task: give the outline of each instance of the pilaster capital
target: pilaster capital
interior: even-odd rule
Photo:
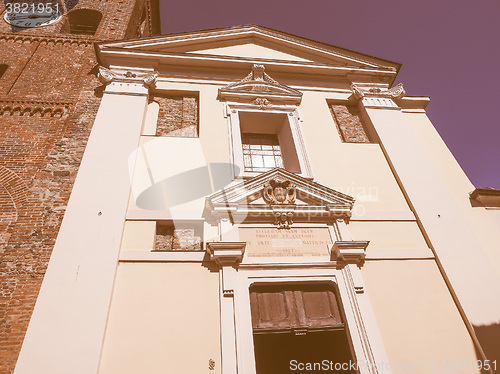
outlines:
[[[207,245],[207,252],[209,255],[211,260],[213,261],[221,267],[228,266],[233,266],[238,264],[242,261],[246,246],[246,242],[208,242]]]
[[[405,96],[405,91],[402,83],[400,83],[394,87],[389,89],[375,86],[370,86],[359,84],[352,83],[350,88],[355,98],[362,100],[364,107],[381,108],[399,108],[395,101]]]
[[[159,73],[155,71],[139,72],[133,72],[129,70],[125,71],[112,70],[102,66],[99,67],[98,79],[104,84],[108,86],[106,89],[107,92],[136,95],[147,94],[151,88],[154,88],[158,77]]]
[[[336,241],[331,248],[331,260],[334,260],[341,264],[354,264],[360,267],[363,265],[366,254],[365,252],[368,245],[370,241]]]

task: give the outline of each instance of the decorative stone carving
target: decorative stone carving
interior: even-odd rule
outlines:
[[[99,70],[98,77],[101,82],[106,85],[109,84],[113,81],[117,81],[135,83],[141,83],[150,88],[154,87],[159,73],[157,72],[139,74],[128,71],[122,74],[113,71],[109,69],[99,65]]]
[[[394,87],[390,89],[384,89],[377,87],[364,88],[354,84],[351,85],[351,89],[355,97],[359,99],[366,97],[377,97],[384,98],[397,99],[401,98],[405,95],[405,91],[402,83],[400,83]]]
[[[299,175],[280,168],[276,168],[248,180],[235,184],[206,198],[204,217],[211,222],[217,222],[223,218],[230,216],[233,223],[239,223],[244,221],[256,223],[269,223],[275,221],[275,212],[293,212],[293,222],[323,223],[330,222],[334,218],[340,218],[349,219],[355,200],[349,196],[321,185]],[[290,181],[289,185],[284,185],[284,190],[274,192],[273,184],[286,182]],[[299,199],[301,204],[296,204]]]
[[[220,266],[231,266],[236,265],[242,261],[245,250],[246,244],[245,242],[208,242],[207,245],[207,252],[210,257],[210,259]]]
[[[99,65],[99,69],[98,78],[102,83],[108,85],[115,77],[117,75],[110,70],[104,67],[100,66]]]
[[[296,187],[288,180],[271,179],[264,187],[263,194],[263,198],[267,203],[274,204],[286,205],[295,203],[296,197]]]
[[[154,87],[156,83],[159,74],[158,72],[154,72],[145,76],[143,79],[145,85],[149,87]]]
[[[238,83],[231,85],[225,87],[229,89],[229,86],[235,86],[243,83],[255,81],[264,81],[273,85],[281,86],[278,82],[265,73],[265,69],[264,65],[258,64],[254,64],[250,73]],[[263,88],[263,86],[256,86],[252,89],[257,90],[260,88]]]
[[[276,223],[278,229],[290,229],[293,223],[293,213],[291,212],[281,212],[277,211],[279,212],[275,212],[275,225]]]
[[[219,100],[225,100],[250,103],[258,106],[263,109],[271,105],[274,101],[278,104],[290,104],[299,105],[303,94],[299,91],[279,83],[275,80],[265,73],[265,69],[264,65],[254,64],[252,70],[246,77],[239,81],[228,85],[220,89],[218,96]]]
[[[266,98],[258,97],[253,102],[253,104],[259,107],[259,109],[264,110],[272,106],[272,103],[268,100]]]
[[[343,264],[354,264],[359,267],[363,265],[366,254],[365,251],[370,241],[336,241],[332,246],[331,251],[331,255],[332,259]]]
[[[222,269],[222,286],[223,296],[229,298],[234,297],[234,290],[236,283],[236,269],[235,269],[242,260],[245,252],[246,242],[209,242],[207,245],[207,253],[209,256],[211,261],[213,261]]]

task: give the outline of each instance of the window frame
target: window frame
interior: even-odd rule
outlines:
[[[242,132],[240,120],[240,113],[248,112],[251,113],[268,113],[285,114],[292,138],[300,169],[299,175],[308,178],[313,178],[313,173],[300,126],[300,115],[297,106],[293,105],[274,105],[270,108],[264,109],[255,104],[248,104],[227,102],[225,105],[225,116],[228,120],[229,143],[232,168],[232,178],[235,179],[238,177],[249,178],[255,177],[263,172],[259,172],[245,171],[244,163],[242,137]],[[282,161],[286,165],[285,156]]]
[[[270,170],[275,167],[283,167],[283,157],[281,147],[277,134],[247,133],[242,133],[242,137],[244,161],[245,164],[245,156],[249,156],[250,165],[244,165],[245,171],[250,171],[265,172]],[[258,152],[270,152],[273,154],[267,155],[272,157],[274,167],[266,167],[265,164],[264,155],[257,153]],[[258,157],[262,158],[262,167],[256,166],[254,160]],[[249,142],[251,137],[254,140],[258,139],[261,144],[254,144]],[[264,139],[268,139],[271,144],[262,144]],[[270,149],[263,149],[264,145],[272,148]],[[260,149],[255,148],[258,145]],[[261,170],[253,170],[255,169],[263,169]]]

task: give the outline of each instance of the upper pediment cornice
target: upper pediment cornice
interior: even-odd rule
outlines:
[[[168,35],[125,41],[96,43],[96,53],[100,64],[104,66],[118,65],[129,66],[140,63],[161,71],[161,67],[168,71],[184,71],[188,75],[193,74],[185,69],[203,71],[203,76],[207,76],[205,70],[214,69],[225,74],[230,71],[241,70],[243,65],[264,64],[269,72],[279,71],[284,74],[298,74],[306,76],[324,75],[323,80],[331,76],[342,76],[353,81],[361,80],[387,83],[390,87],[398,72],[400,64],[370,56],[263,27],[253,25]],[[272,58],[264,56],[247,57],[227,54],[212,54],[203,51],[232,46],[250,44],[259,45],[282,53],[281,57]],[[303,60],[286,59],[286,54],[299,57]]]
[[[210,55],[190,53],[157,52],[147,51],[135,51],[113,48],[97,51],[98,63],[103,66],[137,66],[154,69],[160,72],[165,71],[183,77],[191,76],[201,78],[212,78],[216,76],[223,76],[233,80],[232,75],[239,75],[241,70],[246,70],[255,64],[265,65],[269,72],[277,73],[290,76],[299,81],[301,77],[309,81],[318,79],[323,82],[340,77],[347,82],[355,80],[358,75],[365,81],[370,81],[371,76],[375,82],[384,82],[389,86],[395,79],[397,72],[368,67],[332,65],[315,62],[311,62],[275,60],[263,58],[250,58],[230,56]]]
[[[248,25],[210,30],[205,30],[160,36],[126,41],[98,43],[98,48],[102,49],[111,48],[121,48],[135,50],[142,50],[170,52],[195,52],[200,49],[206,49],[211,42],[219,45],[245,43],[252,41],[257,43],[260,41],[272,41],[274,46],[279,49],[280,45],[288,51],[292,50],[310,55],[310,59],[315,61],[314,56],[320,56],[328,58],[331,63],[347,66],[360,66],[396,71],[400,68],[400,64],[320,42],[265,27],[254,25]]]

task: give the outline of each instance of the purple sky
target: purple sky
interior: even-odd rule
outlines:
[[[160,0],[162,27],[162,34],[248,24],[257,24],[360,52],[402,63],[402,68],[395,83],[403,82],[407,95],[432,97],[426,111],[442,137],[472,182],[477,187],[491,186],[500,189],[500,111],[495,107],[500,104],[497,93],[500,88],[500,0],[312,0],[308,1],[288,0],[188,0],[174,1]]]

